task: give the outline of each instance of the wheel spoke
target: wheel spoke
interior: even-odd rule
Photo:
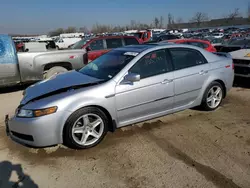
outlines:
[[[101,119],[99,119],[95,120],[95,121],[91,123],[92,128],[94,129],[103,122],[102,121]]]
[[[83,118],[83,121],[84,125],[88,125],[90,121],[89,120],[88,114],[87,116],[86,114]]]
[[[80,144],[85,144],[86,143],[89,136],[89,133],[85,134],[83,134],[80,142],[82,143]]]
[[[209,96],[211,97],[207,98],[207,102],[211,102],[213,98],[213,96]]]
[[[96,138],[99,138],[100,136],[100,134],[95,130],[94,130],[89,134],[92,136]]]
[[[211,102],[211,106],[214,107],[215,107],[216,99],[213,98]]]
[[[84,132],[83,127],[77,127],[73,128],[73,133],[77,134],[78,133],[83,133]]]
[[[220,94],[221,90],[222,89],[218,87],[216,91],[215,90],[215,95],[218,96]]]

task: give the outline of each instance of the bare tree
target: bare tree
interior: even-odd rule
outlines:
[[[227,16],[228,19],[233,20],[238,17],[240,16],[239,8],[235,8],[234,11]]]
[[[154,24],[155,28],[158,28],[159,26],[160,21],[156,16],[154,19]]]
[[[176,19],[176,23],[178,24],[183,23],[183,19],[180,17]]]
[[[79,32],[88,33],[89,31],[87,27],[85,26],[79,28]]]
[[[250,2],[248,2],[248,10],[247,14],[249,19],[250,19]]]
[[[49,36],[58,36],[63,33],[64,33],[64,29],[63,28],[59,28],[53,31],[51,31],[47,34],[49,34]]]
[[[208,17],[206,13],[199,12],[195,13],[195,14],[190,21],[191,22],[192,22],[196,23],[198,27],[200,26],[202,22],[208,21]]]
[[[163,29],[162,28],[164,27],[164,22],[163,24],[164,19],[163,16],[161,16],[159,22],[159,28]]]
[[[63,31],[66,33],[75,33],[77,31],[76,27],[69,27]]]

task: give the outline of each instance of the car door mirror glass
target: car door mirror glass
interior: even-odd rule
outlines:
[[[126,81],[131,82],[136,82],[140,81],[140,75],[135,73],[128,73],[124,78],[125,83]]]

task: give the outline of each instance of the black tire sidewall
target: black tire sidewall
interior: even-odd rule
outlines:
[[[74,149],[85,149],[93,147],[100,143],[102,141],[106,134],[108,129],[108,119],[104,112],[98,108],[94,107],[85,107],[74,112],[68,119],[65,124],[63,134],[63,143],[68,147]],[[90,145],[86,146],[79,145],[79,144],[75,142],[72,136],[72,128],[74,124],[75,121],[81,116],[88,113],[90,113],[98,115],[102,120],[104,124],[104,130],[101,137],[94,143]]]
[[[217,109],[220,105],[223,99],[223,97],[222,98],[219,104],[216,108],[212,108],[208,106],[207,102],[207,98],[209,90],[213,87],[215,86],[219,86],[221,88],[222,92],[222,96],[225,96],[224,95],[224,90],[222,86],[219,82],[214,81],[214,82],[211,83],[207,88],[205,92],[202,100],[202,104],[201,106],[204,110],[208,111],[212,111]]]

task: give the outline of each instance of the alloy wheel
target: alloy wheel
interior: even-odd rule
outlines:
[[[99,140],[102,135],[104,131],[104,123],[101,117],[95,114],[87,113],[89,114],[85,114],[77,119],[74,124],[72,128],[72,136],[75,142],[79,144],[79,145],[86,146],[93,144]]]
[[[209,90],[206,101],[208,106],[213,109],[213,108],[217,108],[219,104],[220,104],[223,97],[223,93],[221,87],[218,86],[214,86]]]

